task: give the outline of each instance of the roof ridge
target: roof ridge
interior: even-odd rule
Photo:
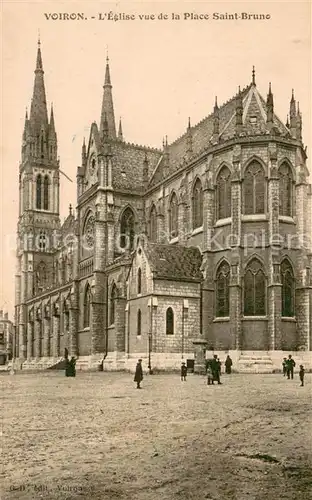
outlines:
[[[155,147],[142,145],[135,143],[127,141],[121,141],[117,139],[113,141],[116,145],[117,144],[125,146],[129,146],[137,148],[143,150],[147,150],[149,151],[161,153],[162,152],[161,148],[157,148]]]

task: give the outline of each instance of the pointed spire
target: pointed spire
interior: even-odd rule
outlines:
[[[187,147],[187,150],[186,150],[188,154],[191,154],[193,150],[192,143],[192,135],[191,126],[190,117],[188,118],[187,135],[186,143]]]
[[[104,89],[103,95],[101,116],[100,127],[100,133],[103,137],[105,122],[105,117],[106,115],[107,127],[107,135],[109,138],[116,139],[116,129],[114,111],[113,101],[112,94],[112,89],[110,73],[109,62],[108,55],[106,61],[106,67],[104,83],[103,89]]]
[[[269,84],[269,89],[267,97],[266,107],[267,113],[267,123],[271,125],[273,124],[274,108],[274,103],[273,96],[271,88],[271,81]]]
[[[143,181],[144,187],[146,190],[148,183],[148,162],[147,153],[145,150],[145,155],[143,163]]]
[[[297,114],[296,107],[296,103],[294,95],[294,89],[292,89],[292,93],[290,103],[290,109],[289,113],[290,119],[290,130],[292,137],[296,137],[296,118]]]
[[[30,115],[30,123],[32,131],[37,133],[43,128],[47,131],[48,123],[48,117],[46,99],[44,81],[44,75],[41,52],[40,41],[39,39],[38,42],[37,57],[36,61],[35,78],[33,92],[33,96],[31,104]]]
[[[51,137],[51,134],[55,134],[55,128],[54,117],[53,106],[53,102],[51,105],[50,119],[49,128],[49,134]]]
[[[243,104],[240,86],[239,85],[236,101],[236,133],[239,134],[241,133],[243,124]]]
[[[69,216],[72,216],[72,206],[73,205],[69,204]]]
[[[296,138],[301,141],[302,139],[302,116],[300,111],[299,102],[297,104],[297,109],[296,126]]]
[[[252,85],[256,86],[255,71],[255,66],[253,66],[252,73]]]
[[[82,166],[84,167],[86,164],[86,149],[85,138],[83,139],[82,152]]]
[[[217,95],[215,98],[214,112],[213,121],[213,143],[218,142],[219,138],[220,129],[219,124],[220,120],[219,119],[219,109],[217,101]]]
[[[121,116],[119,122],[118,138],[121,141],[123,141],[123,136],[122,127]]]

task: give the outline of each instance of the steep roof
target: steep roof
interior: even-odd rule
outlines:
[[[189,145],[189,133],[191,133],[192,149],[191,157],[197,157],[208,149],[211,144],[213,135],[214,113],[212,113],[204,119],[171,144],[168,145],[169,160],[166,170],[166,176],[172,174],[188,161],[187,152]],[[241,136],[249,136],[264,135],[268,133],[266,125],[266,101],[260,94],[255,84],[251,83],[241,91],[241,95],[243,106],[243,120]],[[228,140],[236,135],[235,125],[236,121],[236,108],[238,93],[219,108],[219,142]],[[274,134],[289,137],[289,130],[274,113],[273,118]],[[163,180],[164,156],[163,156],[150,180],[150,187]]]
[[[200,250],[195,247],[185,247],[177,245],[171,245],[147,243],[144,249],[152,271],[155,278],[162,279],[160,278],[181,281],[197,281],[202,279],[201,267],[202,257]]]

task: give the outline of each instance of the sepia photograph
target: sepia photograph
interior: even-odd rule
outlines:
[[[1,445],[0,496],[2,500],[176,500],[309,500],[312,494],[312,309],[311,42],[311,2],[166,1],[162,2],[5,1],[1,5],[1,62],[0,333]]]

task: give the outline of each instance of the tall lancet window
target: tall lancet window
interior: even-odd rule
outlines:
[[[121,218],[120,229],[120,244],[121,248],[126,248],[124,249],[132,250],[133,248],[135,232],[135,218],[133,212],[128,206],[123,213]]]
[[[252,161],[248,166],[245,171],[244,182],[244,214],[248,215],[251,214],[265,214],[265,201],[266,189],[265,174],[262,165],[256,161]]]
[[[40,174],[37,176],[36,183],[36,207],[37,209],[41,209],[42,205],[42,177]]]
[[[283,163],[279,169],[279,214],[283,216],[292,216],[292,200],[293,178],[291,169],[287,163]]]
[[[152,242],[156,242],[157,240],[157,214],[155,205],[153,204],[151,209],[150,211],[149,230],[149,237]]]
[[[89,285],[88,283],[85,289],[84,300],[84,307],[83,326],[85,328],[90,327],[91,306],[91,290]]]
[[[49,210],[49,178],[47,175],[44,178],[43,191],[43,209],[45,210]]]
[[[292,267],[290,263],[287,259],[284,259],[281,264],[281,269],[282,291],[282,317],[291,317],[295,316],[295,280],[293,271]]]
[[[217,210],[217,220],[220,219],[231,217],[231,178],[230,180],[231,173],[228,167],[224,166],[221,169],[217,177],[217,181],[216,182],[217,188],[216,192],[217,202],[216,206]]]
[[[203,199],[202,186],[201,182],[198,178],[194,185],[192,199],[193,225],[193,229],[200,228],[203,224]]]
[[[178,236],[178,201],[177,197],[175,193],[173,193],[170,200],[169,207],[169,226],[170,238],[174,238]]]
[[[261,263],[258,259],[254,258],[248,265],[244,277],[244,316],[264,316],[266,313],[266,280],[263,268]]]

